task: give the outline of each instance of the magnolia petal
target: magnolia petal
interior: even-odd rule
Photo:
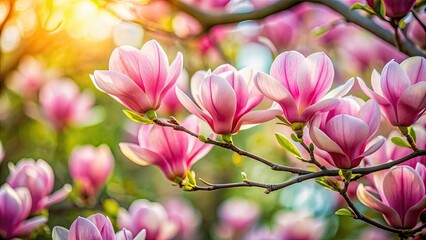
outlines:
[[[45,202],[43,203],[43,207],[45,208],[51,205],[62,201],[67,198],[68,194],[72,191],[72,189],[71,185],[67,184],[66,183],[63,187],[51,195],[47,197]]]
[[[145,240],[146,236],[146,230],[144,229],[140,231],[136,236],[136,237],[133,238],[133,240]]]
[[[255,80],[255,84],[259,91],[268,98],[280,104],[283,110],[283,113],[287,120],[291,122],[295,120],[296,122],[298,119],[298,111],[297,106],[294,99],[288,90],[282,86],[279,82],[270,76],[264,73],[260,72],[256,74]]]
[[[421,115],[425,113],[426,109],[426,81],[422,81],[408,88],[402,95],[397,104],[398,122],[400,126],[409,126],[413,124]]]
[[[201,95],[200,90],[201,84],[204,78],[205,78],[211,74],[210,69],[208,72],[204,71],[200,70],[202,71],[198,71],[192,76],[190,84],[191,84],[191,89],[192,97],[193,97],[196,104],[201,105]]]
[[[134,240],[131,231],[130,231],[125,228],[122,229],[124,230],[120,230],[120,231],[116,233],[116,240]]]
[[[297,78],[298,85],[300,94],[299,101],[299,108],[303,109],[315,103],[322,98],[331,87],[333,82],[334,74],[334,70],[333,65],[329,57],[323,52],[318,52],[310,55],[305,59],[302,62],[299,67]]]
[[[313,117],[315,113],[320,112],[325,112],[335,108],[339,103],[339,100],[334,98],[330,98],[332,99],[325,99],[318,102],[306,108],[302,113],[300,117],[300,118],[303,122],[307,122]]]
[[[139,59],[141,56],[141,52],[137,48],[130,46],[122,46],[115,49],[112,53],[110,59],[109,66],[109,70],[122,73],[122,74],[126,75],[139,86],[144,89],[141,77],[140,76]]]
[[[257,110],[246,113],[237,123],[233,131],[234,133],[238,132],[240,128],[244,125],[250,125],[250,127],[252,127],[258,124],[269,121],[275,118],[276,114],[277,115],[283,114],[281,109],[268,109],[266,110]]]
[[[409,208],[410,208],[420,201],[425,195],[425,189],[423,181],[416,171],[410,167],[406,166],[398,166],[391,169],[386,175],[383,180],[383,192],[386,199],[388,205],[396,211],[399,215],[401,219],[404,219]],[[403,221],[403,227],[405,224]]]
[[[68,238],[69,230],[59,226],[55,226],[52,231],[52,240],[68,240]]]
[[[355,82],[355,78],[351,78],[345,82],[345,84],[335,88],[324,96],[323,99],[334,98],[342,97],[348,93],[352,88]]]
[[[306,58],[302,54],[296,51],[289,51],[280,54],[276,57],[271,66],[270,75],[279,81],[288,91],[295,99],[299,98],[299,90],[298,85],[296,80],[300,64]]]
[[[404,227],[410,229],[414,228],[417,225],[420,215],[425,208],[426,210],[426,196],[424,196],[420,201],[410,208],[408,210],[405,215],[404,222]]]
[[[371,76],[371,82],[372,88],[374,92],[381,96],[384,96],[383,93],[382,89],[380,83],[381,85],[381,77],[379,72],[375,69],[373,69]]]
[[[358,166],[360,163],[365,157],[370,155],[374,153],[379,149],[380,149],[383,144],[384,144],[386,140],[383,136],[379,136],[375,139],[375,143],[372,145],[371,145],[369,149],[359,156],[358,156],[353,159],[352,160],[352,165],[354,166]],[[383,173],[381,172],[377,173],[375,173],[374,177],[378,176],[379,175]]]
[[[401,67],[407,75],[412,85],[422,81],[426,81],[425,77],[426,75],[426,60],[424,57],[416,56],[414,57],[410,57],[403,61],[400,65]]]
[[[115,99],[132,110],[142,113],[153,108],[152,103],[150,100],[138,85],[135,83],[127,76],[118,72],[110,71],[98,70],[94,72],[94,76],[92,80],[99,89],[115,97]]]
[[[232,129],[233,120],[236,112],[236,94],[229,82],[222,77],[216,75],[212,75],[203,80],[201,87],[201,98],[203,107],[209,112],[212,118],[213,128],[214,133],[222,134],[231,133]]]
[[[140,146],[130,143],[119,143],[119,145],[120,149],[125,156],[130,160],[135,163],[142,166],[146,166],[151,164],[151,162],[153,162],[154,158],[158,157],[156,153],[152,152],[149,156],[151,156],[153,159],[150,159],[150,161],[145,160],[147,156],[144,155],[143,152],[140,152]]]
[[[99,213],[89,216],[87,219],[93,223],[99,231],[101,235],[103,240],[115,240],[115,236],[113,227],[111,222],[108,217],[105,216]]]
[[[416,172],[417,172],[422,179],[426,187],[426,166],[421,163],[417,163],[415,167]]]
[[[403,227],[401,219],[396,211],[392,208],[384,204],[365,189],[363,184],[362,183],[358,185],[357,192],[356,192],[358,200],[366,206],[374,209],[382,213],[389,225],[393,227],[399,228]]]
[[[31,218],[24,221],[14,230],[13,234],[14,236],[23,235],[29,233],[35,229],[41,226],[47,222],[47,218],[43,216],[37,216],[32,218]]]
[[[381,115],[379,106],[375,100],[371,99],[365,103],[361,108],[357,114],[356,117],[364,121],[369,127],[369,136],[371,136],[376,132],[378,128],[380,123]]]
[[[208,112],[205,112],[200,109],[184,92],[177,87],[176,88],[176,95],[178,99],[185,108],[190,112],[202,120],[203,120],[208,123],[211,127],[213,127],[212,118]]]
[[[87,219],[86,218],[78,217],[72,224],[69,231],[69,240],[83,240],[87,239],[96,240],[103,240],[101,235],[99,231],[93,223]]]
[[[399,64],[392,60],[386,64],[382,72],[381,77],[380,85],[383,92],[383,96],[395,107],[400,97],[404,92],[408,88],[411,86],[410,80],[408,78],[406,74],[403,70]]]

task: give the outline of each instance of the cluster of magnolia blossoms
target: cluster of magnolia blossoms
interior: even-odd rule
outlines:
[[[192,78],[191,85],[192,99],[176,87],[176,96],[187,110],[208,124],[213,132],[221,135],[225,142],[231,141],[231,136],[243,128],[271,120],[276,115],[281,115],[280,119],[295,132],[298,138],[302,138],[304,127],[308,127],[309,137],[315,145],[315,153],[331,165],[341,169],[351,169],[359,166],[363,159],[377,151],[386,140],[380,136],[370,142],[379,127],[382,111],[392,125],[399,127],[405,136],[407,128],[417,121],[425,112],[426,78],[426,59],[419,57],[412,57],[399,64],[392,61],[385,65],[381,75],[373,71],[372,83],[374,92],[370,90],[361,79],[357,80],[363,91],[372,98],[366,102],[360,99],[352,97],[342,98],[352,87],[355,81],[351,79],[341,86],[329,91],[333,83],[334,69],[331,61],[325,53],[315,53],[306,57],[295,51],[281,53],[274,61],[271,67],[270,74],[258,73],[249,68],[238,70],[229,65],[223,65],[212,71],[199,71]],[[164,52],[156,41],[152,40],[144,45],[140,51],[129,47],[120,47],[112,53],[109,71],[94,71],[93,81],[98,88],[140,115],[145,115],[152,120],[158,120],[153,112],[160,107],[162,98],[173,86],[181,70],[182,62],[180,53],[170,67]],[[122,151],[130,159],[142,165],[153,164],[159,166],[170,180],[180,182],[193,163],[198,160],[210,150],[199,142],[192,140],[180,132],[158,126],[141,126],[139,133],[139,146],[134,144],[120,144]],[[253,110],[262,100],[264,96],[277,103],[267,110]],[[193,122],[189,127],[187,123],[182,124],[198,136],[196,118],[190,117]],[[156,138],[148,137],[155,132]],[[155,123],[146,119],[144,123]],[[168,143],[165,147],[164,140]]]
[[[48,219],[42,215],[26,219],[30,216],[37,215],[43,210],[47,209],[50,205],[64,200],[67,196],[71,189],[69,184],[49,196],[53,189],[54,183],[54,176],[52,168],[43,160],[22,159],[16,166],[12,164],[10,166],[10,173],[5,184],[0,189],[0,219],[7,219],[7,221],[0,221],[0,237],[8,239],[30,233],[33,230],[43,225]]]

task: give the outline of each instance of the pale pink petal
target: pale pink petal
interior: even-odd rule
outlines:
[[[171,64],[168,70],[168,74],[166,84],[162,90],[160,97],[162,99],[169,91],[173,91],[172,87],[176,86],[176,84],[182,72],[183,66],[183,59],[182,55],[179,51],[177,55],[177,56]]]
[[[422,81],[426,81],[426,60],[424,57],[416,56],[414,57],[410,57],[403,61],[400,65],[407,75],[412,85]]]
[[[308,107],[304,110],[300,116],[300,118],[303,122],[307,122],[313,117],[315,113],[329,111],[333,109],[339,104],[339,100],[337,99],[332,98],[330,99],[325,99],[314,104]]]
[[[411,167],[405,166],[398,166],[390,170],[386,175],[383,180],[383,192],[389,206],[397,212],[401,219],[404,219],[409,208],[413,206],[421,200],[425,195],[425,189],[423,181],[417,173]],[[406,226],[405,222],[403,222],[403,226]]]
[[[403,70],[399,64],[391,60],[384,68],[381,75],[381,88],[383,92],[383,96],[395,107],[400,97],[404,92],[407,88],[411,86],[410,81],[407,76],[407,75]]]
[[[120,149],[125,156],[130,160],[135,163],[142,166],[146,166],[152,164],[156,162],[158,158],[162,158],[162,157],[158,155],[158,154],[147,149],[143,149],[139,146],[135,144],[129,143],[119,143],[119,145]]]
[[[176,95],[178,99],[185,108],[190,112],[202,120],[203,120],[209,124],[211,128],[212,126],[213,128],[212,118],[208,112],[203,112],[187,95],[181,90],[177,87],[176,88]]]
[[[133,238],[133,240],[145,240],[146,238],[146,230],[144,229],[140,231],[136,236],[136,237]]]
[[[141,57],[141,53],[138,49],[131,46],[122,46],[115,49],[112,53],[110,59],[109,66],[109,70],[122,73],[122,74],[126,75],[142,89],[145,90],[140,74],[139,59]]]
[[[94,76],[92,80],[99,89],[115,97],[115,99],[130,109],[140,113],[143,113],[155,107],[144,92],[128,77],[118,72],[108,71],[98,71],[100,70],[94,72]]]
[[[44,208],[45,208],[51,205],[62,201],[67,198],[68,194],[72,191],[72,189],[71,185],[67,184],[66,183],[63,187],[51,195],[47,197],[46,196],[46,201],[42,204]]]
[[[422,81],[410,87],[403,93],[398,102],[397,106],[398,122],[400,126],[409,126],[413,124],[419,117],[425,113],[426,109],[426,81]]]
[[[315,103],[324,96],[331,86],[333,82],[334,74],[334,70],[333,65],[331,61],[326,54],[322,52],[312,54],[302,61],[299,68],[297,78],[297,83],[299,88],[300,96],[298,100],[298,104],[299,108],[303,109]]]
[[[426,187],[426,166],[421,163],[417,163],[415,167],[416,172],[417,172],[422,179]]]
[[[381,77],[379,72],[375,69],[373,69],[371,77],[371,83],[373,91],[379,95],[383,97],[383,93],[380,83],[381,85]],[[359,78],[358,80],[360,80]]]
[[[101,235],[99,231],[93,223],[87,219],[80,217],[78,217],[72,224],[69,231],[69,240],[84,240],[88,239],[95,240],[103,240]]]
[[[201,105],[201,94],[200,93],[201,89],[200,89],[202,81],[203,81],[205,77],[209,76],[211,74],[209,69],[209,71],[208,72],[204,71],[198,71],[192,76],[191,81],[191,89],[192,97],[193,97],[196,104]],[[199,106],[201,107],[203,106]]]
[[[291,122],[300,120],[299,119],[297,106],[294,99],[288,90],[282,86],[279,82],[270,76],[264,73],[260,72],[255,76],[255,84],[258,89],[263,94],[268,98],[280,104],[283,110],[283,113],[287,120]]]
[[[250,125],[250,127],[254,126],[261,123],[269,121],[275,118],[276,115],[280,115],[283,112],[279,109],[268,109],[266,110],[257,110],[249,112],[242,116],[235,126],[233,132],[238,132],[240,128],[244,125]]]
[[[130,231],[125,228],[122,228],[124,229],[116,233],[116,240],[134,240],[133,236],[131,231]]]
[[[247,84],[240,74],[237,72],[227,72],[220,75],[220,76],[227,80],[230,84],[235,93],[236,99],[236,107],[235,118],[237,119],[247,112],[251,110],[252,106],[248,106],[249,93],[248,89]]]
[[[68,238],[69,230],[59,226],[55,226],[52,231],[52,240],[68,240]]]
[[[219,74],[230,71],[231,72],[235,72],[237,71],[236,68],[229,64],[223,64],[219,66],[213,71],[213,74]]]
[[[221,77],[216,75],[208,76],[202,83],[201,88],[201,98],[204,108],[209,112],[212,117],[213,127],[213,131],[219,134],[228,133],[232,133],[232,126],[234,117],[236,110],[236,93],[232,88],[228,81]]]
[[[383,136],[379,136],[374,140],[374,144],[373,144],[369,147],[367,151],[366,151],[360,155],[352,159],[352,165],[354,166],[358,166],[360,163],[365,157],[370,155],[374,153],[379,149],[380,149],[385,142],[386,140]],[[375,173],[374,177],[380,173]]]
[[[13,235],[15,236],[27,234],[29,233],[35,229],[43,225],[47,222],[47,218],[44,216],[37,216],[32,218],[31,218],[24,221],[14,230]]]
[[[357,192],[357,196],[359,201],[368,207],[372,208],[382,213],[389,224],[390,225],[394,227],[400,228],[404,225],[402,225],[402,221],[397,212],[392,208],[384,204],[365,189],[363,184],[362,183],[358,185]]]
[[[271,66],[270,75],[276,79],[287,89],[294,99],[299,99],[299,90],[298,85],[296,80],[300,64],[306,58],[302,54],[296,51],[291,51],[282,53],[276,57]]]
[[[325,95],[323,99],[334,98],[342,97],[348,93],[352,88],[355,82],[355,78],[351,78],[345,82],[345,84],[335,88]]]

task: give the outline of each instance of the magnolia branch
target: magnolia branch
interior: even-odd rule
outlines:
[[[382,27],[369,18],[365,17],[356,11],[351,11],[347,5],[339,1],[321,0],[305,0],[307,1],[293,0],[279,1],[266,7],[246,13],[217,13],[204,11],[196,7],[179,0],[170,0],[169,2],[178,9],[190,15],[199,21],[203,28],[204,32],[206,32],[215,26],[236,23],[247,20],[258,20],[266,17],[289,9],[303,2],[308,2],[323,5],[329,8],[342,16],[347,22],[351,22],[368,31],[389,44],[395,46],[395,34]],[[426,56],[426,53],[419,49],[412,43],[408,40],[401,39],[400,42],[401,46],[400,51],[410,56]]]

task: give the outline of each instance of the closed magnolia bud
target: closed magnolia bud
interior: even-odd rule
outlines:
[[[413,7],[416,1],[417,0],[380,0],[378,1],[383,1],[386,9],[386,16],[390,17],[391,18],[401,18],[408,14]],[[374,8],[374,2],[378,0],[367,0],[368,5],[372,8]]]

